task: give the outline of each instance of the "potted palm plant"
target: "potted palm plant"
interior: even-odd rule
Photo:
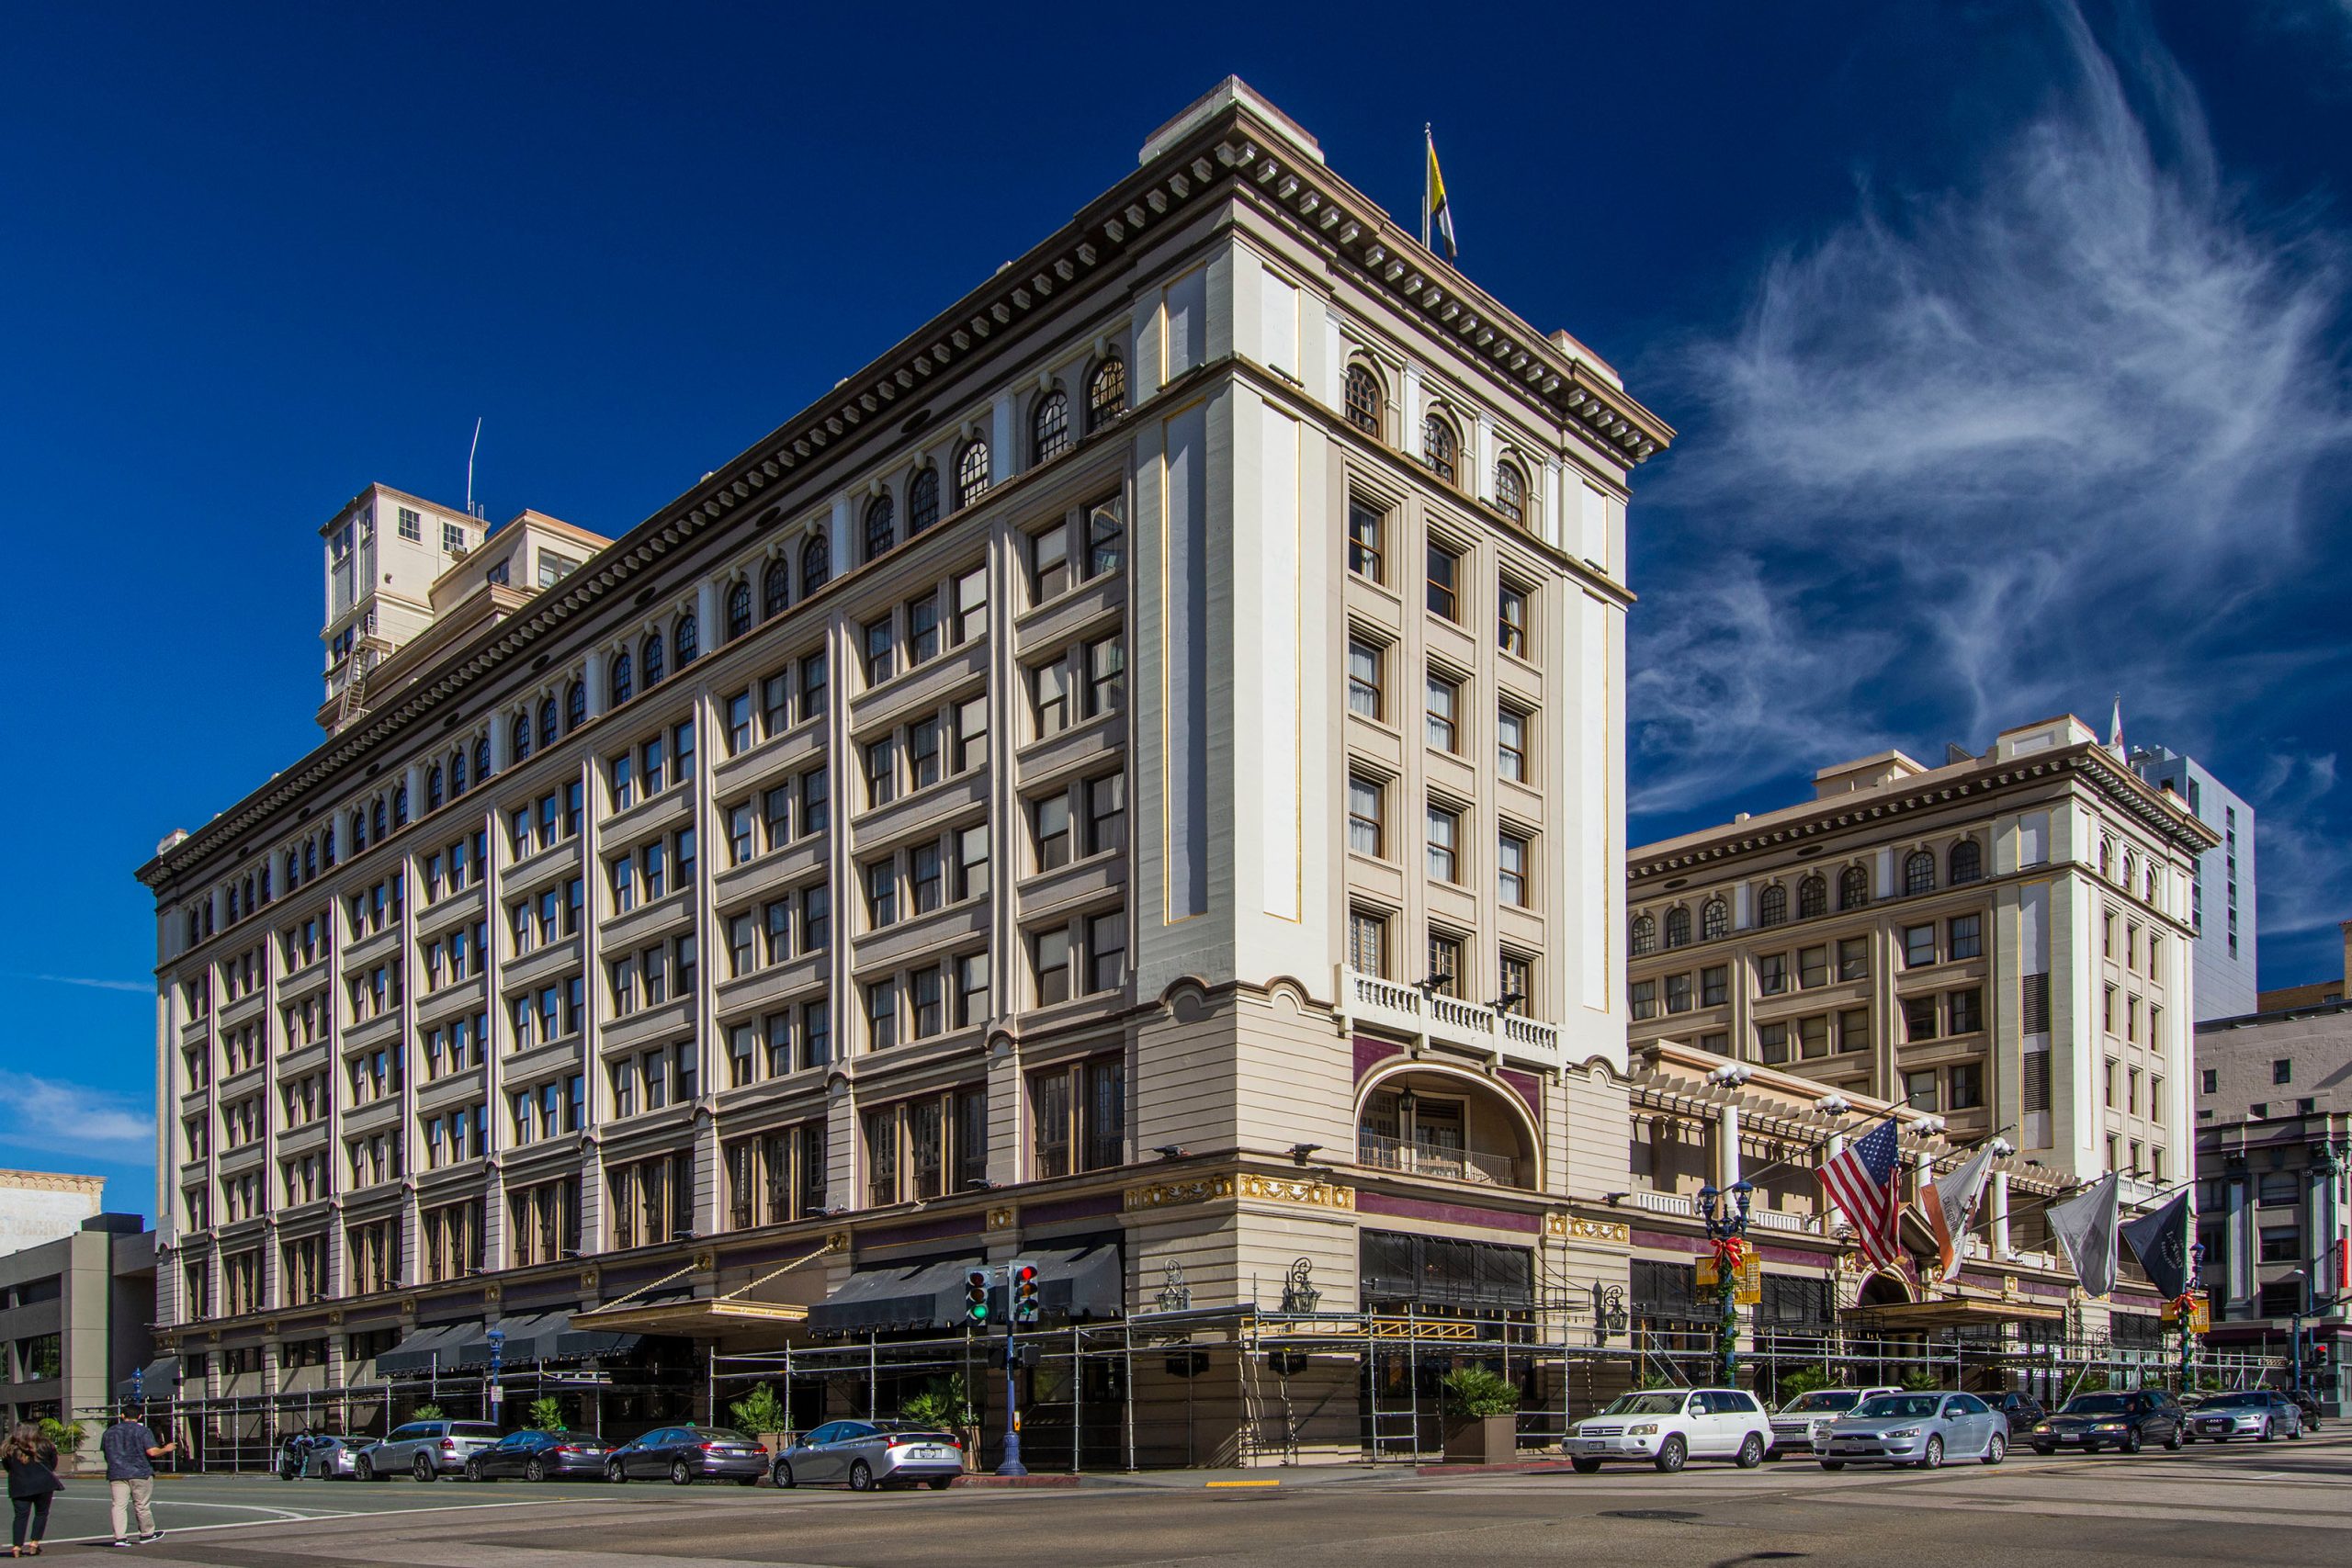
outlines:
[[[972,1404],[961,1373],[932,1380],[923,1390],[902,1403],[901,1416],[907,1420],[956,1433],[961,1444],[964,1467],[967,1472],[977,1471],[981,1436],[978,1414]]]
[[[1516,1457],[1517,1415],[1521,1398],[1518,1387],[1483,1366],[1464,1366],[1447,1373],[1442,1384],[1446,1422],[1442,1455],[1447,1462],[1505,1462]]]
[[[787,1446],[789,1416],[785,1404],[767,1382],[760,1382],[744,1398],[731,1402],[729,1408],[734,1425],[740,1429],[751,1434],[775,1456]]]

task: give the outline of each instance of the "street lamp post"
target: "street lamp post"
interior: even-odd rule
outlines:
[[[487,1419],[493,1424],[502,1424],[503,1390],[501,1383],[503,1344],[506,1337],[503,1328],[492,1327],[487,1334],[490,1354],[487,1413]]]
[[[2190,1393],[2195,1336],[2195,1303],[2203,1280],[2202,1268],[2205,1250],[2202,1242],[2192,1242],[2189,1250],[2189,1271],[2180,1298],[2176,1303],[2176,1314],[2180,1333],[2180,1357],[2179,1387],[2184,1401]]]
[[[1699,1192],[1707,1235],[1714,1248],[1718,1314],[1715,1352],[1717,1382],[1721,1386],[1732,1386],[1736,1376],[1738,1348],[1736,1288],[1747,1248],[1746,1239],[1754,1189],[1745,1179],[1735,1183],[1727,1194],[1710,1184]]]

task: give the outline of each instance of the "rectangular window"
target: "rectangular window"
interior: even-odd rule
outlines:
[[[1453,883],[1458,881],[1457,842],[1460,822],[1459,813],[1431,802],[1427,810],[1427,868],[1429,875],[1442,882]]]
[[[1070,583],[1069,556],[1069,530],[1066,523],[1057,523],[1030,537],[1032,604],[1041,604],[1066,592]]]
[[[1785,953],[1759,955],[1755,961],[1759,994],[1767,996],[1781,994],[1788,989],[1788,959]]]
[[[1937,1037],[1937,998],[1928,996],[1905,998],[1903,1005],[1906,1040],[1913,1042],[1931,1041]]]
[[[1869,941],[1864,937],[1841,938],[1838,944],[1838,973],[1840,982],[1867,978],[1870,973]]]
[[[1921,1069],[1904,1073],[1903,1079],[1906,1104],[1916,1110],[1933,1111],[1938,1109],[1939,1093],[1939,1074],[1933,1069]]]
[[[1827,951],[1825,945],[1801,949],[1798,953],[1799,985],[1804,988],[1813,988],[1826,984],[1827,980]]]
[[[887,737],[865,745],[862,752],[868,808],[876,808],[891,803],[896,797],[895,748],[892,739]]]
[[[920,790],[936,784],[940,781],[940,725],[937,717],[925,717],[910,724],[906,732],[908,784],[910,790]]]
[[[983,567],[967,571],[957,578],[955,584],[955,615],[954,634],[957,646],[969,642],[985,631],[988,592],[988,572]]]
[[[827,769],[821,766],[806,772],[800,778],[800,817],[797,832],[803,837],[824,832],[829,825],[829,776]]]
[[[865,866],[863,878],[865,893],[869,930],[880,930],[896,923],[898,917],[897,877],[894,859],[887,855]]]
[[[1447,752],[1458,751],[1457,716],[1460,699],[1459,682],[1431,671],[1426,680],[1425,725],[1427,745]]]
[[[1348,649],[1348,705],[1351,712],[1375,721],[1382,719],[1384,713],[1383,672],[1384,650],[1376,645],[1359,639],[1351,639]]]
[[[1381,856],[1383,849],[1383,789],[1379,784],[1357,775],[1351,775],[1348,785],[1348,829],[1349,848],[1352,852],[1374,857]]]
[[[1867,1009],[1843,1010],[1838,1016],[1838,1050],[1841,1053],[1868,1051],[1871,1043],[1870,1013]]]
[[[1349,963],[1351,967],[1362,973],[1376,976],[1387,976],[1387,919],[1381,915],[1356,908],[1351,910],[1349,931]]]
[[[989,959],[985,953],[965,954],[954,962],[955,986],[955,1027],[963,1028],[984,1022],[990,1015]]]
[[[1069,999],[1070,993],[1071,943],[1067,928],[1055,927],[1035,933],[1031,939],[1031,960],[1037,1006],[1048,1006]]]
[[[926,842],[911,846],[909,852],[910,880],[915,912],[923,913],[941,908],[944,886],[941,855],[937,844]]]
[[[1657,1014],[1657,983],[1653,978],[1631,982],[1629,995],[1632,1018],[1638,1021],[1652,1019]]]
[[[908,664],[910,668],[919,666],[938,656],[941,644],[941,611],[938,592],[934,591],[910,601],[906,605]]]
[[[956,836],[956,859],[954,872],[954,897],[958,901],[985,896],[989,890],[988,829],[984,824],[959,829]]]
[[[1984,1026],[1981,987],[1971,987],[1950,993],[1947,998],[1948,1032],[1956,1035],[1981,1032]]]
[[[869,1049],[878,1051],[890,1049],[898,1043],[895,985],[888,979],[868,985],[865,991],[865,1008]]]
[[[1506,831],[1498,837],[1498,894],[1502,903],[1515,907],[1530,907],[1527,874],[1531,847],[1530,840]]]
[[[727,706],[728,740],[729,756],[740,754],[751,747],[754,735],[752,720],[752,694],[747,690],[729,697]]]
[[[1426,604],[1429,611],[1451,621],[1460,620],[1459,586],[1463,557],[1432,538],[1426,550]]]
[[[1382,512],[1360,500],[1351,497],[1348,512],[1349,547],[1348,557],[1350,570],[1374,582],[1384,582],[1385,517]]]
[[[1670,1014],[1688,1012],[1693,1006],[1691,976],[1687,973],[1668,976],[1666,982],[1666,1010]]]
[[[1125,678],[1124,641],[1115,635],[1088,644],[1085,649],[1087,682],[1085,695],[1085,716],[1090,718],[1124,709]]]
[[[1498,767],[1500,777],[1520,782],[1527,782],[1527,716],[1505,705],[1498,710]]]
[[[887,615],[864,625],[861,634],[865,683],[871,688],[890,680],[895,671],[893,630],[890,618]]]
[[[1119,570],[1124,558],[1124,498],[1114,495],[1088,507],[1085,524],[1086,535],[1085,575],[1091,580]]]
[[[984,695],[960,701],[955,710],[954,755],[953,763],[956,773],[960,774],[982,765],[986,761],[989,721],[989,700]]]
[[[766,737],[773,738],[785,732],[792,724],[791,700],[792,683],[788,672],[780,672],[763,678],[759,688],[762,727]]]
[[[1701,1006],[1711,1007],[1724,1005],[1727,1000],[1727,987],[1728,966],[1720,964],[1703,967],[1701,972]]]
[[[1115,989],[1125,981],[1125,928],[1124,910],[1089,918],[1087,932],[1090,993],[1099,993]]]
[[[1909,968],[1931,965],[1936,962],[1935,928],[1931,923],[1903,928],[1905,966]]]
[[[1056,869],[1069,863],[1071,850],[1071,820],[1069,798],[1067,793],[1057,793],[1038,798],[1031,804],[1032,830],[1036,869],[1041,873]]]
[[[1528,596],[1525,591],[1507,581],[1498,584],[1498,645],[1503,651],[1524,659],[1528,653]]]
[[[1084,787],[1086,813],[1086,852],[1091,856],[1124,848],[1125,795],[1125,774],[1112,774],[1088,781]]]
[[[1462,993],[1461,976],[1463,970],[1464,942],[1459,938],[1432,931],[1428,939],[1427,965],[1427,982],[1430,989],[1439,994],[1459,998]]]
[[[1032,668],[1027,673],[1034,737],[1043,739],[1061,733],[1069,727],[1070,711],[1068,673],[1065,663],[1058,660]]]
[[[820,716],[825,710],[829,687],[829,666],[827,657],[822,651],[804,656],[798,662],[800,697],[798,720],[804,724]]]
[[[1757,1027],[1758,1058],[1767,1065],[1785,1064],[1789,1058],[1788,1026],[1785,1021],[1759,1022]]]
[[[1828,1018],[1825,1015],[1816,1015],[1798,1020],[1799,1055],[1806,1060],[1823,1057],[1829,1054],[1828,1034]]]
[[[1948,957],[1954,962],[1982,955],[1982,917],[1978,913],[1952,917],[1948,923]]]

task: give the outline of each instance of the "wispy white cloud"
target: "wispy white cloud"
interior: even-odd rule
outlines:
[[[4,973],[10,978],[100,990],[151,996],[155,992],[153,982],[25,972],[7,971]]]
[[[2161,690],[2173,716],[2214,710],[2234,695],[2218,671],[2263,649],[2249,604],[2310,567],[2309,490],[2352,445],[2352,403],[2337,349],[2346,247],[2307,219],[2256,211],[2223,175],[2192,86],[2156,39],[2130,20],[2105,47],[2071,6],[2053,9],[2064,81],[2042,112],[1997,139],[1967,182],[1916,195],[1865,183],[1849,220],[1769,265],[1736,330],[1681,346],[1662,374],[1702,415],[1645,493],[1676,525],[1643,583],[1630,689],[1643,811],[1704,803],[1760,774],[1807,769],[1894,739],[1986,741],[1996,729],[2095,699]]]
[[[152,1151],[156,1128],[151,1108],[107,1090],[67,1081],[11,1073],[0,1076],[0,1133],[11,1143],[42,1150],[123,1157]]]
[[[2309,756],[2275,752],[2266,757],[2262,776],[2246,795],[2256,812],[2257,856],[2254,870],[2258,894],[2258,936],[2282,938],[2314,930],[2333,930],[2338,921],[2352,916],[2352,844],[2329,815],[2341,807],[2336,753]]]

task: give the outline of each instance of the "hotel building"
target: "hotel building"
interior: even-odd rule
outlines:
[[[379,485],[326,525],[325,741],[141,868],[156,909],[162,1329],[193,1398],[386,1388],[481,1365],[493,1326],[509,1366],[566,1367],[629,1398],[606,1419],[670,1417],[701,1399],[712,1355],[956,1327],[967,1265],[1040,1258],[1049,1324],[1275,1305],[1516,1318],[1624,1284],[1627,1228],[1602,1196],[1623,1182],[1626,1129],[1623,689],[1628,474],[1671,436],[1575,338],[1533,329],[1440,260],[1328,167],[1313,137],[1231,80],[1149,138],[1136,171],[1052,235],[652,516],[612,541],[529,512],[502,528]],[[1322,1427],[1305,1444],[1355,1442],[1357,1371],[1317,1368]],[[1260,1452],[1238,1393],[1215,1438],[1179,1454]]]

